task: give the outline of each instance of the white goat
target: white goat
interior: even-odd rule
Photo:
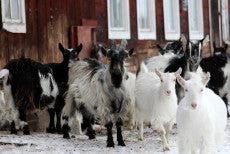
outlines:
[[[143,122],[150,122],[153,129],[160,133],[163,144],[163,150],[169,150],[169,145],[168,141],[170,130],[171,132],[172,127],[176,120],[177,100],[176,92],[175,91],[175,87],[176,75],[180,74],[182,70],[181,71],[181,67],[177,72],[173,73],[162,73],[156,69],[154,74],[154,72],[149,72],[146,66],[142,62],[141,67],[141,71],[137,77],[136,84],[136,106],[135,113],[139,128],[139,138],[143,141]]]
[[[127,72],[126,75],[124,82],[124,86],[128,94],[127,94],[130,98],[130,103],[128,103],[128,112],[127,116],[128,126],[130,129],[133,129],[135,124],[135,120],[134,116],[135,112],[135,87],[136,79],[136,75],[130,72]]]
[[[183,88],[185,92],[185,97],[180,101],[177,113],[178,140],[179,154],[188,154],[192,153],[193,154],[197,153],[204,154],[211,154],[215,153],[218,146],[222,142],[227,121],[226,117],[227,113],[225,105],[222,99],[211,90],[205,87],[210,79],[210,75],[209,73],[201,75],[196,73],[190,73],[191,79],[186,81],[179,75],[177,76],[177,80]]]
[[[164,72],[164,70],[168,67],[170,60],[177,56],[177,55],[171,52],[167,52],[169,53],[166,53],[162,55],[160,55],[153,57],[145,59],[145,63],[147,67],[150,71],[155,71],[153,70],[157,69],[161,71]]]
[[[19,118],[19,114],[17,109],[15,107],[11,91],[11,87],[7,82],[9,74],[9,70],[7,69],[2,69],[0,72],[0,127],[2,127],[6,125],[11,125],[11,133],[15,134],[17,133],[16,130],[17,129],[21,128],[28,123],[25,122],[22,122]],[[15,128],[16,126],[16,129]]]

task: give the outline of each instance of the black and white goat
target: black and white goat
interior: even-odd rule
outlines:
[[[105,62],[104,58],[105,59],[107,55],[105,54],[107,54],[105,49],[104,48],[102,44],[98,44],[94,43],[92,47],[90,58],[95,59],[102,62],[103,63]]]
[[[53,106],[56,98],[58,94],[58,88],[52,74],[52,70],[47,66],[43,65],[28,58],[21,57],[23,58],[16,59],[9,61],[5,68],[9,70],[9,77],[7,82],[11,87],[12,94],[14,102],[15,107],[19,112],[19,119],[24,122],[28,121],[26,115],[28,110],[41,109],[48,106],[48,108]],[[23,133],[26,135],[30,134],[29,128],[28,124],[23,127]]]
[[[161,55],[163,55],[170,52],[174,54],[179,54],[183,53],[184,50],[186,50],[186,39],[184,35],[182,34],[180,38],[177,40],[172,42],[168,42],[163,48],[158,44],[156,46]]]
[[[63,124],[63,128],[64,138],[69,138],[69,133],[68,118],[72,118],[75,116],[76,112],[81,114],[83,118],[82,128],[87,130],[87,134],[90,140],[91,139],[95,138],[95,132],[92,127],[96,119],[100,119],[101,124],[104,124],[107,129],[107,147],[114,147],[114,143],[112,134],[113,122],[117,123],[116,124],[117,132],[117,137],[118,145],[125,146],[125,144],[123,140],[122,131],[123,120],[127,113],[127,109],[126,107],[129,101],[129,97],[127,96],[127,92],[124,86],[124,73],[125,75],[124,60],[134,50],[126,51],[126,44],[118,45],[112,44],[112,45],[107,54],[110,61],[108,65],[104,65],[96,60],[90,59],[86,59],[82,61],[77,61],[70,65],[72,68],[71,74],[76,77],[69,86],[66,98],[66,104],[63,110],[62,116],[64,125]]]
[[[230,55],[226,52],[228,47],[228,45],[226,44],[222,47],[217,48],[214,43],[214,55],[206,58],[203,58],[200,63],[200,65],[204,72],[210,72],[211,75],[210,80],[207,86],[211,89],[223,99],[226,105],[227,109],[228,117],[230,117],[230,115],[228,109],[228,102],[230,99],[230,88],[229,90],[230,84]]]
[[[52,69],[53,75],[58,87],[59,93],[57,96],[54,106],[50,107],[48,110],[50,117],[50,121],[48,129],[47,127],[47,132],[51,133],[55,133],[56,132],[61,133],[61,124],[60,122],[61,112],[64,106],[65,102],[64,103],[65,94],[68,88],[68,84],[67,86],[68,80],[68,75],[69,67],[68,67],[70,60],[73,60],[77,58],[79,54],[82,49],[82,44],[81,44],[77,47],[73,49],[65,49],[61,43],[59,43],[59,50],[61,51],[63,58],[62,62],[60,63],[53,63],[47,64],[45,65],[49,67]],[[56,125],[55,127],[55,122],[54,120],[56,114]]]

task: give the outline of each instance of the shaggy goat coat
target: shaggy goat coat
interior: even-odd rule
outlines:
[[[73,83],[69,85],[69,90],[67,94],[66,100],[66,104],[70,104],[74,103],[75,108],[70,107],[70,110],[74,110],[79,109],[83,105],[93,114],[98,118],[100,119],[102,124],[104,124],[109,121],[117,119],[116,114],[124,118],[127,109],[126,108],[129,98],[126,93],[125,89],[123,84],[120,88],[115,88],[112,83],[110,74],[108,70],[108,66],[103,65],[95,60],[85,60],[83,61],[79,61],[75,62],[75,65],[70,69],[76,73],[76,77]],[[71,113],[74,111],[66,112],[63,113]],[[70,100],[68,99],[73,98]],[[120,113],[125,113],[123,114]]]
[[[224,132],[226,125],[227,121],[226,114],[227,116],[226,108],[222,99],[211,90],[207,88],[203,88],[203,90],[197,89],[193,89],[200,94],[196,96],[193,94],[189,95],[192,89],[186,87],[196,87],[201,84],[201,78],[197,74],[195,79],[193,74],[192,79],[186,81],[186,85],[185,89],[189,92],[186,93],[184,98],[180,101],[179,106],[177,112],[177,118],[178,138],[179,154],[186,154],[191,152],[195,152],[199,151],[202,154],[212,154],[216,152],[218,146],[222,143],[224,136]],[[191,107],[192,103],[198,103],[195,109]],[[192,98],[196,98],[196,100],[190,99]]]
[[[139,136],[142,141],[143,139],[143,123],[146,122],[151,123],[152,128],[160,132],[163,144],[163,150],[169,150],[168,140],[168,136],[171,130],[172,126],[176,120],[177,98],[175,90],[175,81],[176,77],[174,73],[164,73],[156,74],[152,72],[148,72],[148,70],[142,62],[141,67],[141,72],[138,74],[136,82],[136,106],[135,111],[136,119],[139,124]],[[167,94],[168,91],[168,96]]]
[[[9,76],[8,83],[10,84],[13,98],[15,105],[15,106],[19,111],[19,116],[20,120],[25,121],[27,120],[26,115],[28,110],[32,110],[37,108],[41,109],[47,106],[52,107],[58,94],[58,90],[57,85],[54,79],[52,74],[52,70],[48,67],[32,60],[28,58],[18,58],[20,59],[15,59],[10,61],[5,67],[9,70]],[[29,134],[29,128],[27,125],[24,129],[24,134]]]

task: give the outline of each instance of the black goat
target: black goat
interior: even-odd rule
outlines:
[[[59,43],[59,49],[61,52],[63,57],[63,61],[60,63],[53,63],[47,64],[45,65],[49,67],[52,69],[54,78],[57,83],[59,91],[59,93],[55,102],[54,106],[53,106],[50,108],[48,110],[50,117],[50,121],[48,129],[47,127],[47,132],[50,133],[54,133],[56,132],[61,133],[61,125],[60,120],[61,112],[64,106],[65,93],[68,88],[68,84],[67,86],[68,81],[69,61],[78,58],[78,56],[79,54],[82,49],[82,44],[80,44],[77,48],[73,49],[65,49],[61,43]],[[56,128],[55,125],[54,118],[56,114]]]

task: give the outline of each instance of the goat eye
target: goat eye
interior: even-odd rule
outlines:
[[[203,92],[203,89],[201,89],[200,92]]]
[[[172,80],[175,82],[176,80],[177,79]]]
[[[186,92],[189,92],[187,91],[189,90],[185,89]]]

